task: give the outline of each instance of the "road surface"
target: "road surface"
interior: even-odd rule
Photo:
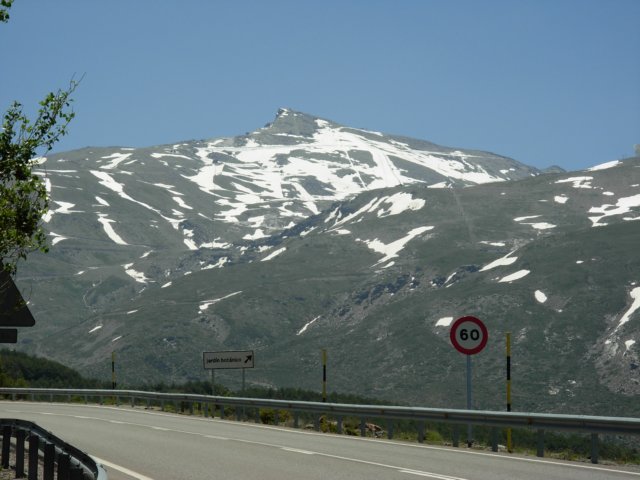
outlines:
[[[374,478],[409,480],[416,477],[441,480],[626,479],[640,480],[640,468],[557,461],[459,448],[438,447],[377,439],[367,439],[199,417],[192,417],[145,410],[141,408],[1,401],[0,415],[5,418],[18,418],[32,421],[100,460],[106,467],[110,480],[174,480],[230,479],[283,480],[291,479],[334,480],[370,480]]]

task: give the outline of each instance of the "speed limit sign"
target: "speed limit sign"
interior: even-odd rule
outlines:
[[[460,352],[467,355],[472,355],[480,352],[486,346],[488,339],[488,330],[482,321],[475,317],[471,316],[465,316],[455,321],[450,330],[450,340],[454,347]]]

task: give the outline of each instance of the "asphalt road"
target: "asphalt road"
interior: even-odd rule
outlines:
[[[329,480],[390,479],[409,480],[416,477],[444,480],[615,479],[640,479],[640,468],[565,462],[458,448],[436,447],[375,439],[341,436],[269,426],[184,416],[131,408],[0,401],[0,415],[5,418],[19,418],[32,421],[100,460],[106,467],[110,480],[145,480],[246,479],[269,480],[306,479]]]

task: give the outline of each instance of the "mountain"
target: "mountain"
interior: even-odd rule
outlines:
[[[465,406],[464,358],[449,345],[449,325],[458,316],[475,315],[488,324],[490,340],[486,349],[473,357],[475,403],[477,408],[504,409],[504,333],[513,333],[513,409],[639,415],[634,398],[640,389],[637,351],[640,267],[640,157],[600,165],[589,171],[545,173],[492,153],[437,146],[428,142],[352,128],[283,108],[270,125],[242,136],[139,149],[93,147],[42,158],[40,167],[52,195],[51,210],[44,222],[53,244],[49,254],[34,254],[20,268],[18,282],[38,325],[20,332],[18,349],[59,360],[97,378],[110,378],[111,351],[117,351],[119,384],[207,378],[202,367],[202,351],[255,350],[256,368],[246,373],[249,384],[320,389],[320,350],[326,347],[329,357],[329,389],[427,406]],[[215,379],[234,386],[239,383],[239,372],[221,370]]]

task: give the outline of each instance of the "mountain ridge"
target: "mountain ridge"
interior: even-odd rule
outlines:
[[[635,411],[630,397],[639,390],[636,310],[632,310],[640,263],[634,246],[640,238],[640,157],[603,164],[588,171],[545,173],[491,153],[481,157],[467,150],[430,147],[379,134],[367,133],[306,115],[298,127],[283,132],[260,129],[240,137],[178,143],[142,149],[89,149],[52,155],[41,164],[53,201],[45,226],[53,242],[49,255],[34,254],[20,269],[18,278],[38,324],[20,335],[19,349],[60,360],[98,379],[109,374],[111,350],[119,352],[122,382],[202,379],[201,351],[254,348],[258,367],[248,375],[249,382],[261,385],[315,388],[321,348],[329,349],[333,385],[342,391],[442,406],[463,395],[459,359],[448,342],[446,329],[453,317],[474,314],[485,320],[496,340],[509,328],[514,335],[516,401],[532,410],[587,407],[596,414],[615,401],[619,411]],[[476,361],[488,384],[476,394],[479,408],[500,408],[502,349],[493,341]],[[287,110],[275,130],[301,120]],[[220,379],[237,382],[232,372],[220,372]],[[425,374],[430,379],[428,395],[420,386]],[[571,406],[572,395],[588,398]]]

